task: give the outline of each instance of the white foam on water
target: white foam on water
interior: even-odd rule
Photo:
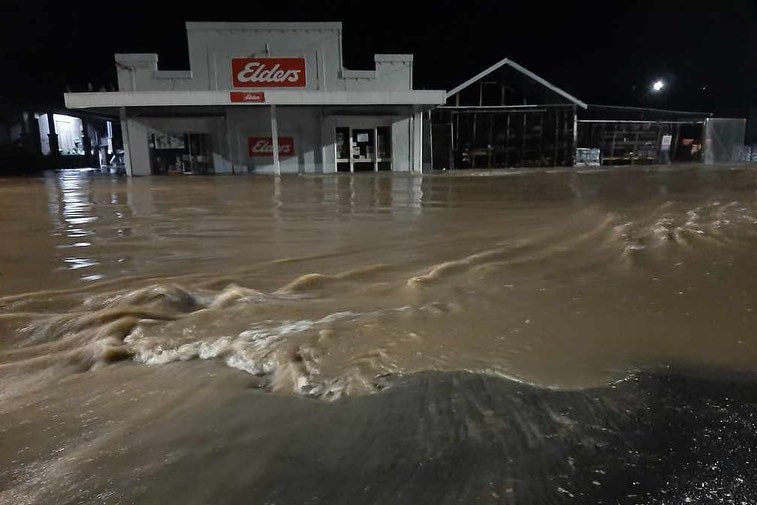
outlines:
[[[201,340],[187,343],[171,348],[167,348],[160,344],[156,344],[145,337],[143,332],[138,326],[124,339],[124,343],[134,350],[134,361],[147,365],[159,365],[196,359],[222,359],[227,366],[258,376],[271,376],[274,383],[286,384],[300,394],[319,394],[326,391],[333,392],[335,388],[324,388],[313,384],[312,376],[319,374],[316,363],[294,366],[292,362],[292,352],[287,352],[288,338],[340,321],[354,319],[383,312],[360,313],[349,311],[339,311],[325,316],[319,319],[307,319],[292,321],[284,321],[277,324],[265,323],[255,323],[251,328],[241,332],[236,337],[222,336],[213,340]],[[406,310],[406,306],[392,310]]]

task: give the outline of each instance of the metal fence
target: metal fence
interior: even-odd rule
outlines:
[[[705,164],[712,164],[738,162],[743,161],[743,154],[746,125],[746,119],[718,118],[708,118],[705,122],[704,126],[703,143],[703,160]]]

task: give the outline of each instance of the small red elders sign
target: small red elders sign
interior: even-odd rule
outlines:
[[[248,137],[248,148],[249,156],[254,157],[273,157],[273,146],[272,137]],[[294,149],[294,137],[278,137],[279,149],[279,157],[292,156],[295,154]]]
[[[261,103],[265,102],[265,96],[264,92],[260,91],[250,91],[246,92],[242,91],[230,91],[230,101],[233,103]]]
[[[276,58],[270,57],[263,57],[259,58],[232,58],[232,84],[234,88],[254,87],[263,88],[302,88],[306,86],[306,75],[305,58],[299,57]]]

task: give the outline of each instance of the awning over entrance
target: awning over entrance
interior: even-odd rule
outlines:
[[[306,110],[311,107],[327,109],[323,117],[354,116],[363,115],[374,118],[387,114],[399,117],[408,124],[404,129],[400,128],[397,134],[406,138],[407,147],[404,151],[410,159],[407,165],[420,171],[422,163],[422,114],[445,102],[446,95],[443,90],[371,91],[301,91],[264,89],[247,91],[233,90],[70,93],[64,95],[66,106],[72,109],[87,109],[120,117],[124,127],[125,145],[140,146],[143,152],[139,162],[143,166],[149,166],[149,152],[147,148],[147,119],[154,120],[161,116],[177,119],[191,115],[195,118],[215,116],[224,118],[227,149],[231,153],[235,144],[229,135],[236,127],[229,118],[232,112],[242,112],[235,106],[248,106],[269,111],[269,137],[250,137],[269,142],[274,173],[281,174],[279,129],[280,125],[279,110]],[[357,149],[362,149],[357,157],[357,163],[365,164],[372,160],[371,167],[376,170],[391,166],[389,159],[379,159],[378,150],[395,141],[384,125],[373,124],[370,128],[363,128],[356,137]],[[344,131],[336,131],[336,124],[330,122],[331,133],[345,135]],[[346,160],[352,160],[356,155],[349,149]],[[354,162],[349,162],[350,171],[354,170]],[[334,167],[337,171],[339,161],[335,160]],[[387,146],[384,153],[390,153]]]
[[[274,90],[248,91],[217,90],[213,91],[171,91],[123,92],[68,93],[64,95],[66,106],[72,109],[92,108],[101,109],[126,107],[205,106],[317,105],[412,105],[425,106],[432,108],[445,102],[445,92],[440,90],[384,91],[379,92],[329,91],[288,91]]]

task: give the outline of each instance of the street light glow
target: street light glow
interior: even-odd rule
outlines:
[[[665,86],[665,82],[661,80],[658,80],[653,83],[652,87],[652,91],[657,93],[661,91],[662,91]]]

